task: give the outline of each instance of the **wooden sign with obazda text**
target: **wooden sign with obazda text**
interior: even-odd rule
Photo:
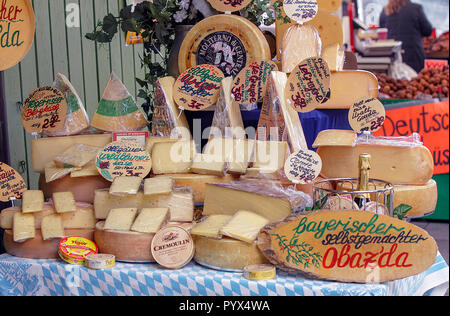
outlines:
[[[437,254],[437,246],[435,240],[424,230],[410,223],[386,216],[368,212],[344,210],[334,211],[321,210],[302,216],[293,216],[281,221],[267,225],[260,232],[257,245],[270,262],[282,270],[291,271],[300,271],[310,276],[322,279],[345,282],[368,283],[376,283],[392,281],[421,273],[426,270],[435,262]]]
[[[0,72],[14,66],[24,58],[30,49],[33,42],[35,30],[35,18],[32,6],[30,0],[0,0]]]

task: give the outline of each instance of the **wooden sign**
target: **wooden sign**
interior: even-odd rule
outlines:
[[[315,151],[305,150],[302,149],[290,155],[286,161],[284,167],[285,174],[288,179],[292,182],[296,184],[305,184],[312,183],[319,175],[321,171],[322,167],[322,161],[319,155]]]
[[[213,65],[203,64],[188,69],[179,76],[174,85],[174,99],[177,104],[187,110],[194,111],[199,111],[207,108],[216,103],[219,95],[220,86],[221,82],[224,78],[222,71]]]
[[[318,4],[316,0],[283,0],[283,9],[288,17],[294,21],[301,24],[309,21],[315,18],[317,14],[318,10]]]
[[[273,71],[279,71],[275,63],[271,61],[261,61],[259,62],[253,62],[242,70],[234,80],[232,90],[231,92],[236,102],[242,105],[250,104],[262,101],[266,91],[267,82],[270,74]]]
[[[99,152],[96,158],[96,166],[99,173],[107,180],[112,182],[116,176],[135,176],[145,178],[150,173],[152,162],[149,154],[143,147],[136,143],[127,141],[118,141],[106,145],[103,150]]]
[[[2,71],[12,67],[21,61],[26,55],[32,46],[35,30],[35,18],[32,6],[30,0],[0,0],[0,71]]]
[[[386,112],[384,106],[378,99],[374,98],[367,98],[356,101],[350,108],[348,115],[350,125],[355,132],[360,133],[366,131],[371,132],[375,132],[379,130],[383,125],[385,121]]]
[[[328,65],[322,58],[314,57],[303,61],[293,69],[288,79],[285,91],[285,97],[294,109],[298,112],[309,112],[313,110],[318,106],[326,101],[329,96],[331,75]]]
[[[12,199],[22,199],[23,192],[27,189],[26,183],[22,177],[18,172],[8,165],[0,161],[0,202],[7,202]]]
[[[67,103],[64,94],[57,88],[50,86],[44,86],[36,89],[29,95],[23,104],[21,115],[22,123],[25,130],[30,134],[37,133],[41,133],[45,131],[53,132],[61,130],[65,125],[67,110]]]
[[[233,12],[241,10],[248,6],[252,0],[208,0],[208,1],[212,7],[216,10],[220,12]]]
[[[322,210],[303,216],[293,217],[265,226],[261,231],[258,237],[258,246],[268,260],[281,269],[293,272],[300,271],[310,276],[328,280],[334,280],[343,282],[374,283],[391,281],[418,274],[426,270],[435,262],[437,254],[437,246],[435,240],[424,230],[410,223],[386,216],[360,211],[341,210],[337,211],[326,211]]]

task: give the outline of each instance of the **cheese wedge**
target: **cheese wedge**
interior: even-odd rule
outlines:
[[[192,222],[194,218],[194,200],[193,193],[190,191],[178,190],[180,191],[174,191],[171,196],[168,206],[170,210],[170,222]]]
[[[174,181],[172,178],[163,176],[162,177],[156,178],[148,178],[144,180],[144,195],[150,195],[169,194],[173,191],[174,185]]]
[[[151,155],[152,159],[152,169],[154,174],[181,173],[189,172],[196,150],[194,141],[180,141],[176,142],[163,142],[154,144],[153,146]]]
[[[145,148],[147,152],[151,154],[154,144],[164,142],[176,142],[180,140],[180,138],[162,137],[149,137],[147,140]]]
[[[38,190],[27,190],[23,192],[22,205],[22,212],[25,213],[30,213],[42,211],[44,208],[44,195],[42,191]]]
[[[257,140],[262,141],[276,141],[287,142],[291,152],[295,152],[299,150],[308,148],[298,113],[290,106],[286,102],[285,97],[285,89],[287,82],[287,78],[286,73],[274,71],[270,74],[267,86],[267,90],[263,102],[260,118],[258,123]]]
[[[129,194],[130,195],[137,194],[137,191],[138,192],[142,182],[142,178],[138,177],[133,177],[121,176],[123,177],[118,177],[114,178],[113,182],[108,192],[112,195],[125,195]]]
[[[130,231],[133,231],[143,233],[155,233],[159,231],[161,227],[162,227],[169,221],[170,217],[170,213],[168,208],[143,208],[140,212],[133,224]]]
[[[85,130],[89,127],[89,118],[87,114],[82,101],[75,89],[68,79],[62,73],[57,73],[53,86],[60,90],[64,94],[67,104],[67,111],[64,126],[63,128],[57,131],[44,130],[43,134],[47,136],[64,136],[75,135],[80,133]]]
[[[18,212],[14,214],[13,221],[13,236],[14,242],[23,242],[27,240],[27,239],[31,239],[35,237],[35,229],[34,214],[26,214]]]
[[[332,71],[342,71],[344,66],[345,56],[344,50],[340,47],[339,43],[335,43],[333,44],[323,48],[321,57],[326,61],[331,72]]]
[[[190,135],[188,122],[187,121],[184,112],[177,107],[173,99],[173,87],[175,82],[175,78],[168,76],[170,77],[159,78],[156,83],[155,88],[155,102],[153,111],[152,126],[152,135],[162,137],[180,137],[186,133],[187,130]]]
[[[105,230],[113,230],[126,231],[130,231],[133,223],[136,217],[138,211],[137,208],[118,208],[114,209],[111,209],[106,219],[104,227]]]
[[[85,144],[77,144],[72,146],[60,154],[56,155],[53,160],[54,160],[56,167],[61,168],[80,168],[86,165],[90,161],[94,159],[99,151],[103,148],[100,147],[87,145]]]
[[[56,165],[54,161],[50,161],[50,162],[46,164],[44,174],[45,172],[45,179],[46,183],[49,183],[58,179],[60,179],[71,173],[73,171],[77,170],[77,168],[62,168],[56,167]]]
[[[234,214],[232,218],[221,228],[220,227],[219,233],[226,236],[244,241],[249,243],[253,243],[255,241],[258,234],[261,229],[262,228],[269,223],[268,219],[252,212],[241,210]]]
[[[16,206],[5,209],[3,209],[0,213],[0,228],[5,229],[12,229],[13,225],[13,222],[14,214],[22,211],[20,206]]]
[[[62,213],[73,212],[77,209],[73,193],[71,192],[56,192],[52,194],[53,200],[57,214],[58,213]]]
[[[63,238],[65,237],[62,216],[58,214],[53,214],[55,215],[50,215],[43,218],[41,224],[41,231],[43,239],[43,240],[58,239]]]
[[[95,176],[99,175],[99,173],[95,163],[95,159],[94,159],[90,161],[84,166],[80,169],[71,171],[70,176],[73,178],[78,178],[91,176]]]
[[[269,141],[257,141],[255,145],[255,149],[253,155],[253,161],[252,168],[258,168],[264,170],[268,172],[275,172],[283,168],[287,157],[287,151],[288,149],[287,142]]]
[[[287,29],[283,35],[281,47],[282,53],[281,57],[282,71],[286,73],[291,73],[294,68],[304,60],[308,58],[320,56],[322,45],[319,33],[314,26],[306,25],[294,24]]]
[[[147,125],[147,121],[144,115],[137,106],[134,99],[122,82],[114,73],[112,73],[103,94],[102,98],[99,103],[97,110],[92,119],[91,126],[97,129],[108,132],[122,132],[139,130]]]
[[[220,176],[223,176],[227,173],[228,165],[222,157],[218,155],[200,154],[195,154],[192,165],[190,169],[192,173],[203,174],[208,174]]]
[[[339,16],[323,11],[319,9],[315,18],[305,23],[305,25],[309,25],[314,27],[318,31],[323,47],[326,47],[334,43],[339,43],[342,47],[343,43],[343,25]]]
[[[219,230],[233,217],[230,215],[222,215],[218,214],[209,216],[204,220],[197,224],[192,228],[190,232],[192,235],[205,236],[215,238],[219,238],[220,236]]]
[[[218,100],[216,103],[216,107],[211,128],[210,137],[235,137],[242,140],[245,136],[244,126],[239,104],[233,101],[231,94],[232,85],[233,81],[233,77],[228,77],[222,80]]]

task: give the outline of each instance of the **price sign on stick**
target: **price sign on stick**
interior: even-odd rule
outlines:
[[[45,130],[54,131],[58,131],[64,128],[67,111],[67,103],[63,93],[55,87],[49,86],[44,86],[36,89],[29,95],[23,104],[21,115],[22,123],[24,128],[28,133],[32,134],[36,133],[39,134]]]
[[[241,10],[248,6],[252,0],[208,0],[208,1],[212,7],[216,10],[220,12],[233,12]]]
[[[355,132],[359,133],[367,131],[368,132],[374,132],[378,130],[383,126],[385,119],[386,114],[385,109],[383,105],[378,99],[374,98],[366,98],[358,101],[354,103],[351,107],[349,111],[348,117],[350,125]]]
[[[284,0],[283,5],[283,9],[288,17],[294,21],[300,24],[307,22],[315,18],[317,14],[318,10],[318,4],[316,0]]]
[[[320,156],[313,151],[303,150],[302,149],[289,156],[285,163],[284,170],[287,177],[290,181],[296,184],[308,184],[314,181],[319,175],[321,171],[322,167],[322,162]]]
[[[103,148],[103,150],[99,152],[96,158],[96,166],[99,172],[106,180],[111,181],[116,177],[121,176],[135,176],[145,178],[149,173],[151,169],[152,163],[150,155],[143,147],[136,143],[127,141],[118,141],[109,144]]]
[[[26,183],[20,174],[10,166],[0,162],[0,201],[4,202],[8,202],[9,200],[16,199],[22,199],[23,192],[27,189]]]

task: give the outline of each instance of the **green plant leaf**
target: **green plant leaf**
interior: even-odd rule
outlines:
[[[398,219],[403,220],[406,215],[412,208],[412,206],[405,204],[401,204],[395,208],[393,212],[394,217],[396,216]]]

